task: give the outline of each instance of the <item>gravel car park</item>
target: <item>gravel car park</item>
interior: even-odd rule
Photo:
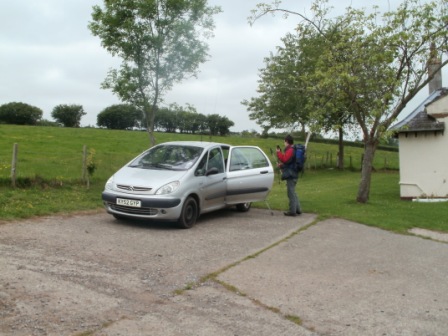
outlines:
[[[106,211],[118,219],[127,218],[140,218],[161,221],[177,221],[181,228],[191,228],[201,214],[232,206],[243,212],[248,211],[252,202],[265,200],[272,187],[274,178],[274,170],[268,156],[257,146],[233,146],[228,144],[209,142],[179,141],[162,143],[145,151],[116,172],[106,183],[102,196]]]

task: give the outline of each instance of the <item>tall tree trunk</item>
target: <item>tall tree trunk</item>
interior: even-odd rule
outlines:
[[[337,166],[339,168],[337,169],[344,170],[344,147],[343,140],[344,136],[342,127],[339,127],[338,131],[339,133],[338,149],[339,153],[338,158],[338,162]]]
[[[365,141],[365,147],[362,165],[361,181],[359,186],[357,198],[357,202],[362,203],[367,203],[369,197],[370,191],[373,162],[374,155],[377,147],[377,141],[375,140],[369,139]]]
[[[156,112],[154,108],[150,106],[145,106],[146,124],[150,143],[150,147],[152,147],[156,144],[156,140],[154,134],[154,128],[155,112]]]

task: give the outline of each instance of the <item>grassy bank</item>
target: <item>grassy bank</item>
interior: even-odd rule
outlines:
[[[60,213],[67,213],[101,208],[101,193],[105,182],[112,173],[150,145],[146,132],[18,126],[0,125],[0,219],[7,220]],[[338,149],[334,145],[310,143],[308,155],[308,168],[305,174],[300,180],[297,188],[304,212],[318,213],[322,218],[339,217],[398,232],[403,232],[412,227],[418,227],[448,232],[448,225],[445,220],[448,207],[448,203],[424,204],[400,200],[399,194],[398,153],[378,151],[375,161],[376,171],[373,176],[372,187],[369,203],[363,205],[355,202],[360,176],[359,168],[362,149],[353,147],[346,147],[346,166],[351,163],[353,167],[342,172],[334,169]],[[232,144],[246,144],[259,146],[270,155],[270,149],[277,145],[279,139],[267,139],[232,137],[215,137],[158,133],[157,138],[158,143],[173,140],[198,140],[224,142]],[[97,168],[91,179],[90,188],[81,182],[82,168],[82,149],[84,145],[95,151],[94,158]],[[287,208],[286,185],[276,179],[268,201],[272,209],[281,210]],[[16,189],[10,188],[11,155],[14,142],[19,145],[17,176],[24,186]],[[254,206],[267,207],[262,202]]]

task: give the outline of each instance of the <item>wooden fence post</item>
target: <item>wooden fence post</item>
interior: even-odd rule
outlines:
[[[16,179],[17,169],[16,171],[17,165],[18,149],[18,145],[16,142],[13,146],[13,154],[11,168],[11,179],[12,187],[15,188],[16,186]]]
[[[83,151],[82,168],[82,181],[85,182],[86,182],[87,178],[87,147],[85,144],[83,147]]]

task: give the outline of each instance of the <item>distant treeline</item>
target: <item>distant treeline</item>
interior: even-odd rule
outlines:
[[[200,134],[204,134],[225,136],[230,134],[230,127],[234,126],[234,122],[230,120],[225,116],[221,116],[217,114],[206,115],[196,112],[195,108],[189,105],[186,107],[181,107],[176,104],[173,104],[168,107],[158,109],[155,114],[154,127],[154,131],[173,133]],[[42,120],[43,112],[40,108],[19,102],[11,102],[0,106],[0,123],[9,124],[51,126],[80,127],[80,120],[86,113],[81,105],[57,105],[53,110],[51,114],[55,121]],[[97,122],[96,126],[109,129],[146,129],[147,125],[143,112],[131,105],[125,104],[118,104],[107,107],[97,115]]]

